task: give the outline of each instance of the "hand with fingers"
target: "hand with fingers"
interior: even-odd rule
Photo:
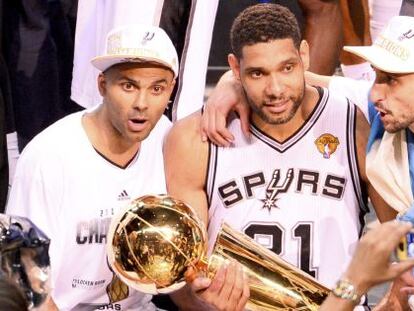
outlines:
[[[227,71],[220,79],[206,103],[203,110],[201,125],[202,140],[206,142],[208,138],[214,143],[220,146],[229,146],[234,139],[234,137],[230,131],[226,128],[227,118],[231,111],[235,111],[239,115],[243,132],[246,137],[250,136],[249,127],[249,107],[245,99],[240,82],[235,78],[231,71]]]
[[[346,292],[340,291],[336,293],[337,287],[333,292],[324,302],[320,309],[322,311],[334,309],[338,311],[353,310],[354,306],[359,303],[359,298],[368,291],[371,287],[396,278],[406,271],[414,267],[414,258],[396,263],[390,263],[390,257],[397,247],[400,241],[412,228],[412,224],[405,222],[391,221],[382,224],[371,230],[361,238],[350,264],[344,274],[341,282],[345,282],[347,286]],[[381,303],[373,310],[391,310],[389,304],[385,303]],[[412,284],[410,280],[404,284]]]
[[[410,295],[414,295],[414,277],[413,272],[414,271],[410,270],[405,272],[394,282],[398,283],[397,282],[399,283],[400,290],[403,294]]]
[[[412,225],[404,222],[391,221],[381,225],[369,232],[361,239],[351,262],[344,276],[359,285],[361,291],[365,292],[370,288],[375,285],[394,279],[410,268],[414,266],[414,259],[410,259],[394,264],[390,263],[390,256],[397,246],[400,240],[412,227]]]
[[[197,298],[197,300],[201,300],[205,306],[204,310],[233,311],[243,311],[249,297],[249,289],[246,277],[240,264],[236,262],[230,262],[229,264],[221,266],[216,273],[213,279],[209,279],[204,277],[197,277],[192,281],[190,285],[192,292]]]
[[[399,310],[410,310],[409,303],[409,295],[414,295],[414,277],[411,269],[404,272],[399,277],[395,279],[387,293],[385,295],[373,310],[376,311]]]

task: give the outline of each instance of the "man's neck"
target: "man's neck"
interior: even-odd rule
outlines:
[[[90,113],[85,113],[82,119],[82,124],[90,142],[97,152],[115,164],[120,167],[125,167],[137,153],[141,144],[140,142],[128,143],[115,131],[113,127],[104,117],[101,108],[98,109]]]
[[[252,115],[252,121],[260,130],[279,142],[284,142],[294,134],[308,119],[317,104],[319,100],[319,93],[316,88],[306,85],[305,88],[305,93],[301,104],[292,119],[287,122],[283,124],[273,124],[265,123],[258,118],[260,117],[255,114]]]

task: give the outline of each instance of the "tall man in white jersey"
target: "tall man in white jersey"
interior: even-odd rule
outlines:
[[[105,54],[92,60],[93,65],[102,71],[98,78],[98,87],[103,99],[102,106],[70,115],[60,120],[42,132],[26,147],[19,161],[6,213],[30,217],[51,239],[50,249],[52,284],[52,299],[47,310],[154,310],[150,296],[137,292],[120,282],[108,266],[105,249],[107,231],[112,215],[132,198],[149,193],[165,193],[165,182],[162,151],[163,138],[170,125],[168,119],[162,115],[174,86],[178,70],[177,54],[172,43],[164,31],[157,27],[137,25],[115,29],[108,34]]]
[[[365,174],[365,148],[369,126],[360,110],[344,98],[336,97],[325,89],[312,87],[304,83],[304,73],[308,66],[308,44],[301,40],[296,20],[288,10],[273,4],[260,4],[246,9],[235,19],[231,32],[231,41],[233,52],[228,59],[234,74],[240,81],[251,109],[250,141],[241,133],[239,119],[234,115],[229,126],[235,138],[230,147],[223,148],[200,142],[200,115],[196,114],[176,123],[167,138],[165,149],[167,184],[169,193],[186,201],[196,208],[208,228],[210,246],[212,246],[221,222],[225,221],[320,280],[325,285],[332,286],[346,266],[362,230],[366,193],[369,194],[381,221],[393,218],[395,214],[382,200],[367,182]]]

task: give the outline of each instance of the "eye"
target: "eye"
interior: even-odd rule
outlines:
[[[391,75],[387,75],[386,77],[387,81],[387,84],[392,85],[398,84],[397,83],[398,81],[396,77]]]
[[[152,89],[152,92],[156,95],[163,93],[163,92],[165,88],[163,86],[159,85],[154,85]]]
[[[122,88],[126,91],[132,91],[134,89],[134,85],[130,82],[126,82],[122,83]]]
[[[284,68],[283,69],[284,72],[290,72],[292,71],[294,67],[293,64],[286,64]]]
[[[257,70],[250,72],[250,76],[254,79],[257,79],[263,76],[263,73],[261,71]]]

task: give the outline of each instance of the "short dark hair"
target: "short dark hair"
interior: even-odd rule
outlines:
[[[262,42],[268,42],[272,40],[285,39],[291,38],[296,48],[299,48],[301,39],[300,29],[297,21],[293,13],[288,9],[280,5],[268,3],[264,3],[251,6],[242,11],[236,18],[233,23],[230,34],[230,39],[232,50],[236,57],[241,58],[243,47]]]

